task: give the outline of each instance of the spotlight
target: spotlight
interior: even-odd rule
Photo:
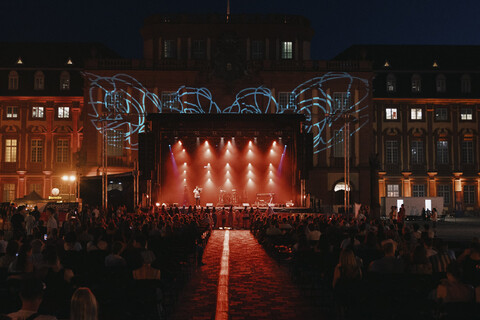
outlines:
[[[207,181],[210,182],[211,182],[211,178],[208,178]]]
[[[277,142],[275,141],[273,141],[273,146],[276,146]]]
[[[252,179],[250,178],[249,177],[248,182],[252,182]]]
[[[228,162],[226,163],[226,167],[229,167],[230,166]]]
[[[251,167],[253,165],[250,163],[248,163],[248,166]]]
[[[271,148],[270,153],[273,154],[274,152],[273,148],[272,150]]]
[[[209,143],[206,139],[205,144],[207,146],[209,146]]]
[[[210,163],[208,163],[207,166],[210,166]]]
[[[186,174],[186,170],[184,170],[184,174]]]
[[[184,178],[183,181],[186,182],[186,178]]]
[[[179,139],[178,144],[181,145],[182,145],[182,143]]]
[[[269,163],[269,166],[272,167],[273,166],[272,163]]]
[[[273,179],[271,178],[270,177],[269,182],[273,182]]]
[[[231,141],[229,140],[227,144],[229,147],[231,145]]]
[[[249,144],[249,146],[252,146],[252,141],[250,139]]]
[[[158,201],[156,204],[156,207],[160,207],[160,203]]]
[[[184,150],[183,148],[182,152],[186,152],[185,148]]]
[[[184,166],[187,166],[187,164],[188,163],[184,162]]]

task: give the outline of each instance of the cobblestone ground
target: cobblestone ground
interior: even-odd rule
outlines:
[[[249,231],[239,230],[230,231],[229,280],[229,319],[272,319],[276,320],[285,319],[322,319],[317,309],[303,298],[300,292],[284,269],[280,268],[276,261],[272,259],[258,243]],[[220,261],[223,245],[224,231],[216,230],[212,234],[205,252],[204,259],[205,265],[193,278],[179,302],[174,319],[215,319],[216,298]]]

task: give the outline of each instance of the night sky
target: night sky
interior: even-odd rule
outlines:
[[[480,9],[480,2],[473,0],[452,1],[448,0],[299,0],[293,1],[279,0],[231,0],[231,13],[286,13],[303,15],[310,19],[315,35],[312,45],[312,59],[329,59],[353,44],[480,44],[480,21],[478,17]],[[142,57],[142,40],[139,32],[145,17],[157,13],[224,13],[226,9],[226,0],[175,0],[171,1],[155,0],[140,0],[134,1],[116,0],[0,0],[0,41],[43,42],[95,41],[104,43],[125,57]]]

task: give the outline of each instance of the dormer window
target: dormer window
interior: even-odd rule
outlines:
[[[34,77],[34,90],[44,90],[44,75],[42,71],[36,71]]]
[[[461,92],[464,93],[471,93],[471,77],[468,75],[466,74],[462,76],[461,81]]]
[[[71,58],[69,57],[67,61],[67,65],[73,65],[73,62]]]
[[[21,65],[23,64],[22,58],[20,57],[18,57],[16,64]]]
[[[293,42],[289,41],[282,41],[281,44],[281,59],[287,60],[292,59],[293,59]]]
[[[384,64],[384,67],[390,67],[389,61],[387,59]]]
[[[438,64],[436,60],[433,62],[433,63],[432,67],[437,68],[438,68]]]
[[[411,85],[412,92],[416,93],[421,92],[421,79],[420,75],[416,74],[415,74],[412,76]]]
[[[386,86],[387,92],[395,92],[396,90],[396,79],[395,75],[391,74],[389,74],[387,75]]]
[[[69,90],[70,88],[70,75],[67,71],[63,71],[60,76],[60,90]]]
[[[437,92],[441,93],[446,91],[446,77],[442,74],[441,74],[436,77],[436,88]]]
[[[15,71],[10,71],[8,78],[8,89],[11,90],[18,90],[19,80],[19,76],[17,72]]]

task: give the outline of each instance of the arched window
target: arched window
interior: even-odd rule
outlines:
[[[34,77],[34,90],[44,90],[44,75],[42,71],[36,71]]]
[[[70,76],[69,72],[65,71],[63,71],[60,76],[60,90],[69,90],[70,88]]]
[[[395,75],[391,74],[389,74],[387,75],[386,86],[387,92],[395,92],[396,90],[396,79]]]
[[[471,93],[471,78],[468,74],[464,74],[461,78],[461,92],[464,93]]]
[[[412,76],[411,83],[412,92],[421,92],[421,79],[420,75],[416,74],[415,74]]]
[[[15,71],[10,71],[8,78],[8,89],[11,90],[18,90],[19,78],[19,76],[17,72]]]
[[[446,90],[446,79],[445,75],[441,74],[438,74],[436,78],[436,91],[440,93],[445,92]]]

